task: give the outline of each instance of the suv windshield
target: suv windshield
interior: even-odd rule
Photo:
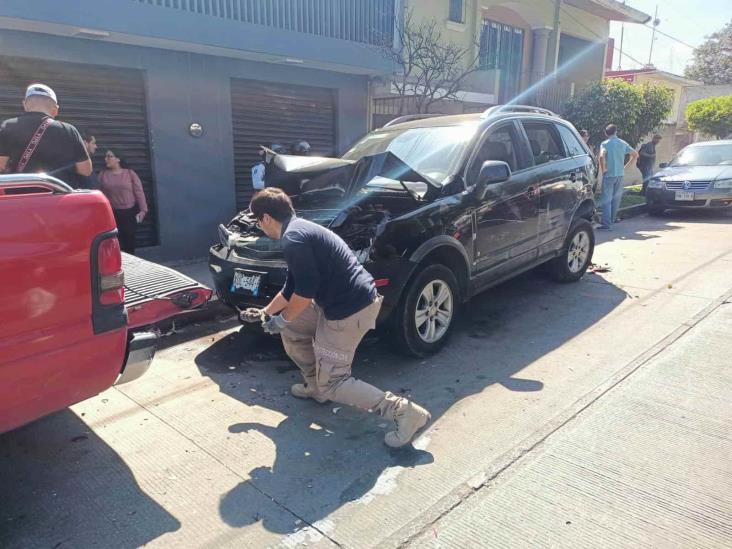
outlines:
[[[680,152],[672,161],[669,165],[674,167],[732,165],[732,144],[710,144],[708,145],[695,145],[687,147]]]
[[[412,168],[439,184],[445,183],[456,171],[465,148],[475,134],[478,123],[450,126],[387,130],[370,133],[352,147],[342,158],[355,161],[363,157],[390,151]]]

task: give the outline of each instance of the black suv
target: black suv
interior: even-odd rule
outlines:
[[[372,275],[384,300],[379,325],[392,336],[398,348],[418,357],[434,352],[444,344],[454,324],[459,305],[483,290],[546,262],[553,278],[563,282],[580,280],[590,263],[595,245],[591,221],[595,208],[592,194],[598,166],[574,127],[547,110],[515,106],[490,108],[482,114],[402,117],[365,136],[340,159],[278,155],[269,150],[265,180],[268,186],[282,187],[292,198],[298,216],[323,224],[341,236]],[[242,212],[226,226],[219,226],[220,242],[210,249],[210,265],[219,299],[232,307],[266,304],[284,284],[286,268],[278,241],[269,240],[258,228],[250,212]]]

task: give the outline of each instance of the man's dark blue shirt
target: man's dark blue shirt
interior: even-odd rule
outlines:
[[[281,294],[288,300],[292,297],[293,293],[305,298],[312,298],[318,306],[323,309],[325,317],[329,320],[341,320],[350,316],[370,305],[378,297],[372,276],[364,269],[346,243],[335,233],[317,224],[294,216],[283,224],[282,241],[284,256],[288,266],[287,280]]]

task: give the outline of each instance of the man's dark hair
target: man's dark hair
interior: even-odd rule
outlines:
[[[617,131],[617,127],[615,124],[611,124],[606,127],[605,132],[606,136],[611,136],[616,135]]]
[[[83,140],[84,141],[88,143],[92,141],[90,140],[95,137],[95,133],[88,130],[84,130],[80,129],[80,134]]]
[[[589,137],[589,131],[586,129],[581,129],[580,132],[579,132],[582,137]]]
[[[282,190],[278,188],[270,187],[262,190],[256,193],[251,200],[250,205],[250,209],[253,215],[260,221],[265,214],[269,214],[272,218],[281,223],[294,215],[294,211],[290,197]]]

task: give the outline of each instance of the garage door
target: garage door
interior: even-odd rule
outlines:
[[[21,103],[26,86],[33,82],[42,82],[52,87],[58,96],[60,107],[59,120],[71,123],[81,130],[86,129],[95,135],[99,146],[97,153],[93,159],[95,172],[104,168],[104,154],[107,147],[117,149],[126,157],[131,168],[137,172],[142,181],[150,211],[137,233],[138,246],[152,246],[158,243],[156,223],[157,218],[147,125],[144,74],[140,71],[81,64],[48,62],[31,59],[0,57],[0,121],[16,116],[22,111]]]
[[[331,156],[335,154],[335,123],[334,90],[326,88],[286,85],[256,81],[232,79],[231,88],[237,206],[239,210],[246,209],[253,192],[251,177],[251,168],[258,160],[259,145],[268,146],[274,142],[289,146],[300,139],[310,143],[314,155]]]

